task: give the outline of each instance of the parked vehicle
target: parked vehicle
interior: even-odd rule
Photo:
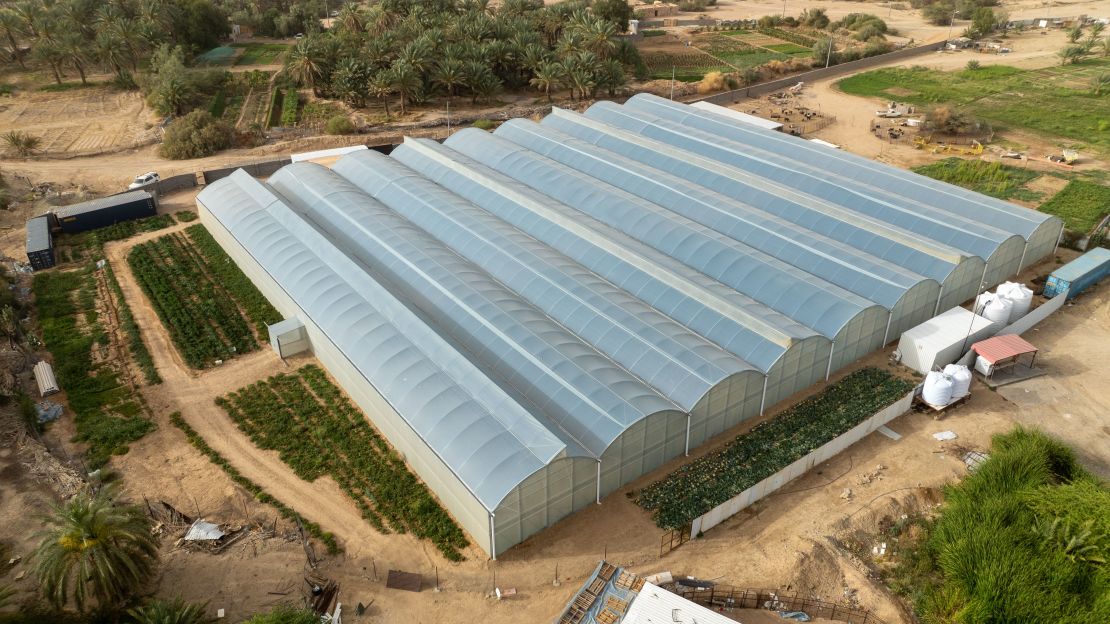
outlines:
[[[151,171],[153,172],[148,172],[135,177],[133,182],[128,186],[128,190],[133,190],[145,187],[160,181],[159,173]]]

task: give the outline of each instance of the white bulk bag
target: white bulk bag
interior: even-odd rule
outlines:
[[[981,373],[986,376],[991,375],[993,368],[993,364],[991,364],[981,356],[977,356],[975,364],[975,370]]]
[[[953,400],[963,398],[969,394],[972,377],[971,373],[967,367],[959,364],[950,364],[944,367],[943,373],[951,378],[953,383],[952,396]]]
[[[1005,282],[997,290],[998,294],[1011,301],[1012,307],[1009,318],[1009,323],[1013,323],[1029,312],[1032,303],[1033,291],[1021,283]]]
[[[996,296],[988,303],[984,307],[981,315],[991,321],[996,323],[1000,323],[1004,325],[1009,323],[1010,313],[1013,307],[1013,303],[1008,299],[1004,297],[998,297]]]
[[[996,294],[986,291],[977,296],[973,308],[973,312],[979,315],[983,315],[984,310],[987,305],[996,298]]]
[[[952,402],[953,394],[953,382],[948,376],[941,372],[935,371],[930,371],[926,377],[922,391],[922,396],[925,401],[931,405],[939,407],[945,406]]]

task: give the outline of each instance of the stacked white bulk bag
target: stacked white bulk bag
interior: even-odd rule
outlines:
[[[1032,304],[1033,291],[1021,283],[1005,282],[998,287],[996,291],[997,295],[1005,298],[1012,302],[1012,306],[1008,322],[1012,323],[1018,320],[1028,313]]]
[[[972,379],[972,375],[969,369],[965,366],[957,364],[950,364],[945,366],[943,373],[952,379],[952,396],[953,400],[958,400],[969,395]]]
[[[931,405],[938,407],[946,406],[952,402],[953,398],[953,381],[949,376],[939,371],[932,371],[927,374],[922,390],[922,399]]]
[[[993,371],[993,365],[981,356],[976,356],[975,369],[976,370],[985,376],[990,376]]]
[[[994,296],[991,300],[984,305],[981,315],[991,321],[1005,325],[1009,323],[1011,311],[1013,307],[1013,303],[1005,297],[999,296]]]
[[[986,305],[995,299],[996,295],[990,291],[986,291],[977,296],[973,308],[974,313],[982,316]]]

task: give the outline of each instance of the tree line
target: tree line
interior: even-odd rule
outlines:
[[[383,0],[367,9],[351,4],[342,7],[331,30],[312,34],[298,41],[286,56],[284,75],[320,96],[333,97],[361,107],[370,97],[385,103],[387,115],[389,99],[397,96],[401,114],[411,105],[439,97],[468,96],[472,103],[490,100],[504,89],[516,90],[531,87],[551,98],[552,90],[569,89],[573,98],[595,97],[601,90],[612,95],[627,82],[629,75],[647,72],[633,44],[615,37],[626,29],[630,10],[622,0],[574,0],[544,7],[542,0],[506,0],[493,8],[486,0]]]
[[[134,77],[146,57],[163,44],[178,45],[193,52],[214,46],[231,31],[226,14],[209,0],[58,0],[21,0],[0,5],[0,39],[5,45],[4,54],[25,69],[29,60],[49,67],[56,83],[61,84],[67,72],[73,70],[85,85],[90,69],[101,68],[114,72],[117,86],[134,87]]]

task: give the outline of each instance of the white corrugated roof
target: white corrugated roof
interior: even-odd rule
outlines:
[[[715,114],[723,116],[742,123],[770,130],[779,130],[784,124],[767,119],[707,102],[697,102],[690,105],[693,107]]]
[[[645,583],[638,596],[634,600],[620,624],[736,624],[737,621],[699,605],[650,583]]]

